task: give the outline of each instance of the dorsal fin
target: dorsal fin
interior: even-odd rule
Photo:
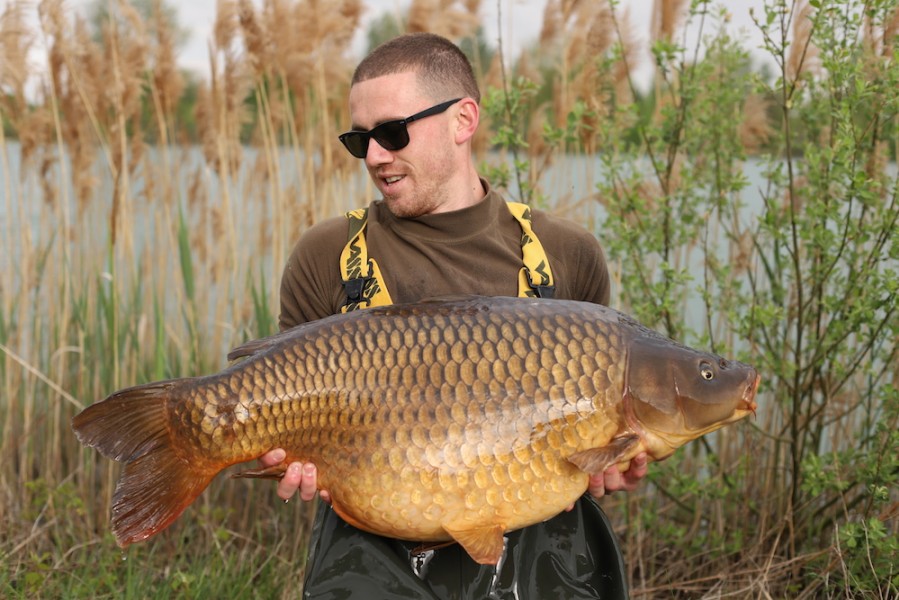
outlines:
[[[292,328],[272,335],[248,341],[238,346],[230,351],[227,356],[228,361],[232,361],[239,358],[251,356],[294,337],[304,328],[315,325],[318,321],[306,322]]]

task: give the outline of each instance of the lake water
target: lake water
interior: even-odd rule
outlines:
[[[0,149],[0,229],[6,239],[21,237],[27,226],[32,242],[38,243],[62,225],[62,221],[94,223],[96,237],[107,235],[114,188],[109,169],[97,163],[91,175],[98,183],[90,205],[79,209],[71,183],[71,165],[68,161],[51,166],[52,198],[38,180],[39,165],[30,165],[23,174],[19,144],[12,142]],[[550,209],[583,221],[588,228],[597,232],[605,217],[604,209],[596,199],[596,182],[602,177],[603,167],[595,157],[569,156],[552,164],[542,176],[541,183]],[[131,176],[128,183],[136,215],[142,212],[141,203],[150,202],[162,183],[169,184],[194,227],[211,215],[191,210],[193,204],[187,200],[196,195],[191,188],[199,177],[204,188],[202,207],[207,210],[221,206],[226,191],[216,173],[206,166],[200,149],[194,147],[186,150],[175,149],[167,159],[173,164],[171,181],[160,182],[155,175],[149,184],[139,172]],[[297,203],[305,200],[303,190],[310,188],[296,158],[286,151],[279,158],[279,183],[270,189],[254,185],[253,170],[258,154],[254,149],[245,148],[241,167],[228,185],[228,197],[233,204],[232,208],[241,229],[255,230],[263,224],[263,219],[275,219],[272,189],[297,190]],[[342,205],[314,206],[314,221],[367,204],[376,192],[360,162],[360,167],[350,178],[317,184],[314,189],[327,189],[329,198],[341,198]],[[742,200],[748,211],[742,216],[750,218],[762,209],[761,190],[765,183],[761,165],[753,160],[743,165],[750,184],[743,193]],[[163,160],[157,151],[150,149],[149,160],[158,166]],[[139,228],[135,233],[139,244],[145,244],[147,231]],[[7,255],[6,260],[15,261],[15,254]],[[145,218],[153,219],[149,212]]]
[[[207,166],[198,147],[161,152],[151,148],[146,158],[153,172],[147,176],[138,171],[128,179],[129,202],[118,209],[131,211],[129,243],[134,247],[121,253],[135,257],[122,268],[156,259],[166,262],[157,268],[177,270],[176,234],[179,211],[183,211],[191,234],[191,250],[198,270],[206,268],[204,248],[209,252],[252,253],[252,266],[249,271],[210,277],[206,284],[211,298],[225,277],[232,281],[222,290],[233,294],[236,280],[245,288],[247,277],[264,277],[271,299],[276,299],[281,266],[300,232],[297,222],[315,221],[369,203],[376,191],[361,164],[349,177],[332,177],[320,181],[304,171],[307,162],[286,151],[279,156],[277,173],[265,179],[253,167],[260,156],[255,149],[245,147],[240,169],[225,188],[217,174]],[[77,264],[86,261],[89,254],[103,253],[111,242],[110,223],[115,189],[108,169],[98,162],[92,173],[98,184],[88,206],[79,206],[69,177],[59,176],[72,168],[68,162],[52,165],[50,181],[54,187],[49,194],[38,178],[38,166],[32,165],[22,171],[19,145],[13,141],[0,149],[0,224],[3,273],[15,273],[26,248],[43,249],[54,246],[60,238],[65,239]],[[605,174],[597,157],[569,156],[550,165],[540,181],[551,209],[580,221],[603,241],[604,208],[596,199],[596,184]],[[742,192],[739,216],[743,228],[751,229],[764,207],[762,195],[767,186],[763,163],[748,160],[742,167],[748,184]],[[701,277],[703,255],[687,253],[680,256],[681,266]],[[702,315],[692,307],[684,315],[692,325],[700,325]],[[7,275],[1,280],[9,293],[22,281]],[[726,257],[726,239],[718,240],[721,257]],[[230,236],[227,250],[220,244],[222,235]],[[299,209],[302,219],[285,218]],[[321,204],[323,196],[332,199],[327,206]],[[170,200],[162,203],[160,199],[167,194]]]

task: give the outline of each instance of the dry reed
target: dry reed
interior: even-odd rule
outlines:
[[[686,5],[686,0],[655,0],[652,15],[651,34],[653,40],[661,40],[671,42],[676,32],[680,31],[684,21]]]
[[[790,82],[797,85],[801,82],[802,77],[807,73],[814,73],[816,69],[815,61],[817,50],[811,41],[811,37],[813,25],[811,18],[813,7],[805,0],[794,2],[790,17],[792,24],[792,35],[786,62],[786,74]]]
[[[431,32],[453,39],[472,37],[480,23],[478,13],[480,6],[480,0],[413,0],[409,9],[407,25],[407,32]]]

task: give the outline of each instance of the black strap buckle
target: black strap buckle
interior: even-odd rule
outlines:
[[[549,285],[532,285],[531,286],[535,293],[538,298],[552,299],[554,295],[555,286]]]
[[[362,276],[349,280],[343,281],[343,285],[347,299],[347,304],[360,302],[362,299],[362,295],[367,283],[373,279],[370,275],[368,276]]]

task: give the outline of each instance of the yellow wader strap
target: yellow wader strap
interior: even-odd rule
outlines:
[[[349,222],[348,241],[341,254],[340,269],[347,301],[341,308],[342,314],[356,309],[393,304],[376,260],[368,257],[365,235],[368,209],[364,208],[347,212],[346,216]],[[544,248],[532,230],[530,207],[523,203],[507,202],[508,208],[522,229],[521,245],[523,266],[519,273],[518,297],[552,298],[554,291],[553,277]]]
[[[534,233],[531,226],[531,211],[528,205],[515,202],[507,202],[507,205],[522,229],[522,235],[521,242],[523,266],[519,273],[519,297],[553,298],[554,286],[552,274],[544,248]]]
[[[375,306],[389,305],[393,303],[385,285],[379,268],[376,262],[368,257],[367,246],[365,240],[365,231],[368,209],[364,208],[345,213],[349,223],[348,241],[341,254],[340,261],[341,275],[346,296],[346,302],[341,308],[342,313],[361,308],[367,308]]]

